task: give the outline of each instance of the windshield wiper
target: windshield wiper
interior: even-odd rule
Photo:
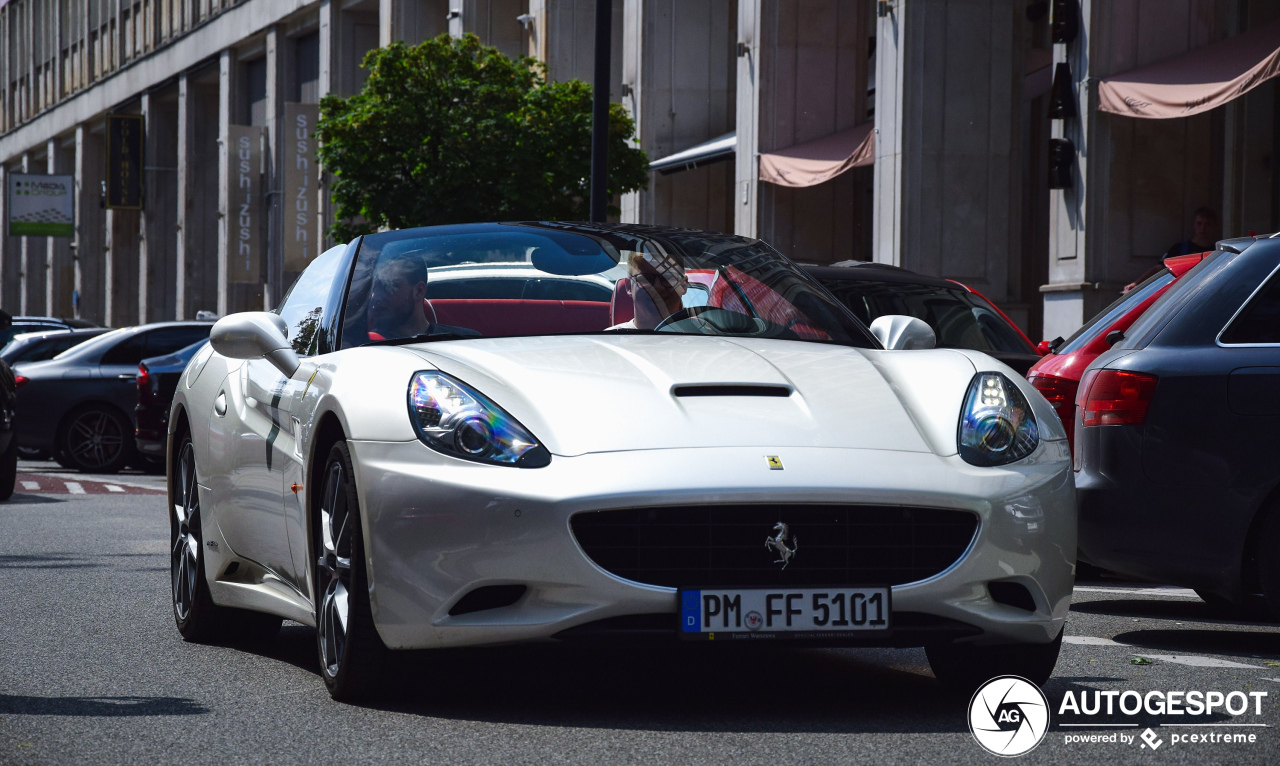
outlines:
[[[481,334],[467,334],[446,332],[444,333],[425,333],[407,337],[377,340],[364,344],[368,346],[384,345],[393,346],[438,341],[457,340],[482,338]]]

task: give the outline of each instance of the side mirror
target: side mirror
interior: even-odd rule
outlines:
[[[870,331],[882,344],[887,350],[920,350],[936,348],[936,335],[928,324],[919,319],[903,315],[884,315],[874,320],[870,326]]]
[[[254,359],[265,358],[287,377],[291,377],[301,364],[287,340],[288,327],[281,316],[267,312],[244,312],[229,315],[217,321],[210,332],[210,343],[214,350],[226,357],[238,359]]]

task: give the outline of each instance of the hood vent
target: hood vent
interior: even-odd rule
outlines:
[[[677,385],[672,388],[672,394],[677,397],[789,397],[793,391],[790,387],[781,385],[738,384],[699,384],[697,385]]]

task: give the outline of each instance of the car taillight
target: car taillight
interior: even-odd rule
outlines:
[[[1078,382],[1070,379],[1048,375],[1037,375],[1029,378],[1029,382],[1042,394],[1058,414],[1066,433],[1069,445],[1071,444],[1074,430],[1074,411]]]
[[[1149,374],[1103,369],[1088,377],[1088,387],[1083,397],[1082,423],[1085,427],[1109,425],[1140,425],[1144,423],[1148,409],[1158,383],[1158,377]]]
[[[29,378],[24,376],[18,375],[15,378],[15,389],[20,388],[28,382],[29,382]]]
[[[138,375],[136,377],[136,384],[140,391],[145,391],[149,389],[151,381],[148,368],[144,363],[140,363]]]

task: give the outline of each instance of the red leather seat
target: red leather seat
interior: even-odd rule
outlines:
[[[429,316],[434,313],[436,323],[472,329],[486,336],[527,336],[532,335],[600,331],[610,326],[610,304],[602,302],[554,300],[494,299],[435,299],[426,301]]]
[[[630,277],[624,277],[617,280],[610,305],[610,326],[620,324],[631,321],[635,317],[634,304],[634,283]]]

